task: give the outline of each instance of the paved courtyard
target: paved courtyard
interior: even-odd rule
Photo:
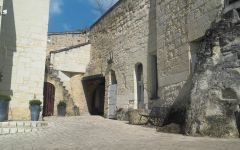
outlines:
[[[156,132],[154,128],[149,128],[130,125],[125,122],[110,120],[95,116],[81,116],[83,117],[47,118],[50,123],[49,127],[41,131],[36,132],[10,135],[6,135],[0,136],[0,150],[71,150],[240,150],[240,139],[217,139],[211,138],[189,137],[181,135],[169,134]]]

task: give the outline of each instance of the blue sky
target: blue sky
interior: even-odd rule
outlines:
[[[99,1],[102,5],[105,11],[110,8],[113,4],[117,2],[119,0],[50,0],[50,4],[49,25],[49,32],[59,32],[70,31],[74,31],[78,29],[82,29],[91,26],[101,15],[102,14],[99,9],[98,5],[96,1]]]

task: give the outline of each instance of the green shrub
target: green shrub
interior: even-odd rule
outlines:
[[[0,100],[9,101],[11,100],[10,96],[2,95],[0,95]]]
[[[58,107],[66,107],[66,105],[67,105],[65,101],[61,101],[58,103]]]
[[[29,103],[31,105],[41,105],[43,103],[39,100],[30,100]]]

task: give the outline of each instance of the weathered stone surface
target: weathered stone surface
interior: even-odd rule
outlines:
[[[105,89],[110,85],[109,78],[109,72],[114,69],[118,83],[117,96],[117,108],[130,108],[132,105],[128,101],[133,101],[133,108],[138,109],[136,75],[136,64],[143,64],[144,103],[148,108],[165,105],[170,106],[183,103],[188,100],[190,88],[185,86],[191,79],[191,69],[192,64],[190,56],[191,42],[202,37],[213,21],[217,19],[223,6],[223,1],[217,0],[141,0],[137,1],[133,0],[122,0],[102,18],[91,27],[90,32],[90,40],[92,45],[91,52],[91,60],[86,75],[92,75],[103,74],[106,80]],[[156,97],[152,98],[152,78],[151,73],[152,69],[151,58],[152,54],[157,57],[157,73],[158,81],[156,81],[158,85]],[[105,113],[108,112],[108,94],[107,89],[105,95]],[[111,64],[108,63],[111,55],[112,57]]]
[[[129,123],[135,125],[139,125],[148,123],[147,122],[147,118],[142,116],[142,118],[140,114],[146,111],[142,109],[136,109],[134,110],[130,110],[129,113]]]
[[[240,26],[233,24],[231,19],[224,19],[214,25],[206,34],[202,43],[200,51],[198,53],[198,61],[196,71],[193,78],[193,88],[191,92],[191,97],[190,106],[187,115],[187,126],[186,130],[188,134],[194,135],[198,134],[219,137],[238,137],[239,134],[237,126],[236,112],[238,112],[240,103],[239,99],[240,87],[240,63],[238,55],[240,51],[240,42],[239,38],[240,34]]]
[[[116,115],[116,119],[118,120],[125,121],[129,121],[129,110],[127,109],[121,108],[117,110]]]
[[[177,124],[171,123],[171,124],[161,127],[157,127],[157,131],[159,132],[174,133],[178,134],[181,133],[181,128],[179,124]]]

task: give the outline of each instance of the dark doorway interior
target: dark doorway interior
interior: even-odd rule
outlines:
[[[44,118],[46,116],[52,116],[54,113],[54,104],[55,92],[55,88],[53,84],[46,82],[44,84],[44,99],[43,110],[43,114]]]
[[[143,66],[140,62],[140,64],[137,64],[136,67],[136,71],[137,87],[137,96],[138,104],[138,108],[145,108],[144,103],[144,90],[143,75]]]
[[[105,91],[105,77],[101,75],[96,75],[92,76],[84,77],[82,81],[87,102],[89,113],[92,115],[99,115],[103,116],[104,115]]]
[[[105,87],[105,83],[100,83],[96,88],[93,94],[92,104],[91,108],[92,106],[92,110],[91,114],[94,115],[99,115],[103,116],[104,114],[104,101]]]
[[[231,4],[238,2],[240,0],[228,0],[230,5]]]
[[[156,55],[152,55],[150,56],[151,64],[151,70],[150,74],[151,80],[150,79],[151,83],[151,99],[158,99],[158,77],[157,62],[157,57]]]

